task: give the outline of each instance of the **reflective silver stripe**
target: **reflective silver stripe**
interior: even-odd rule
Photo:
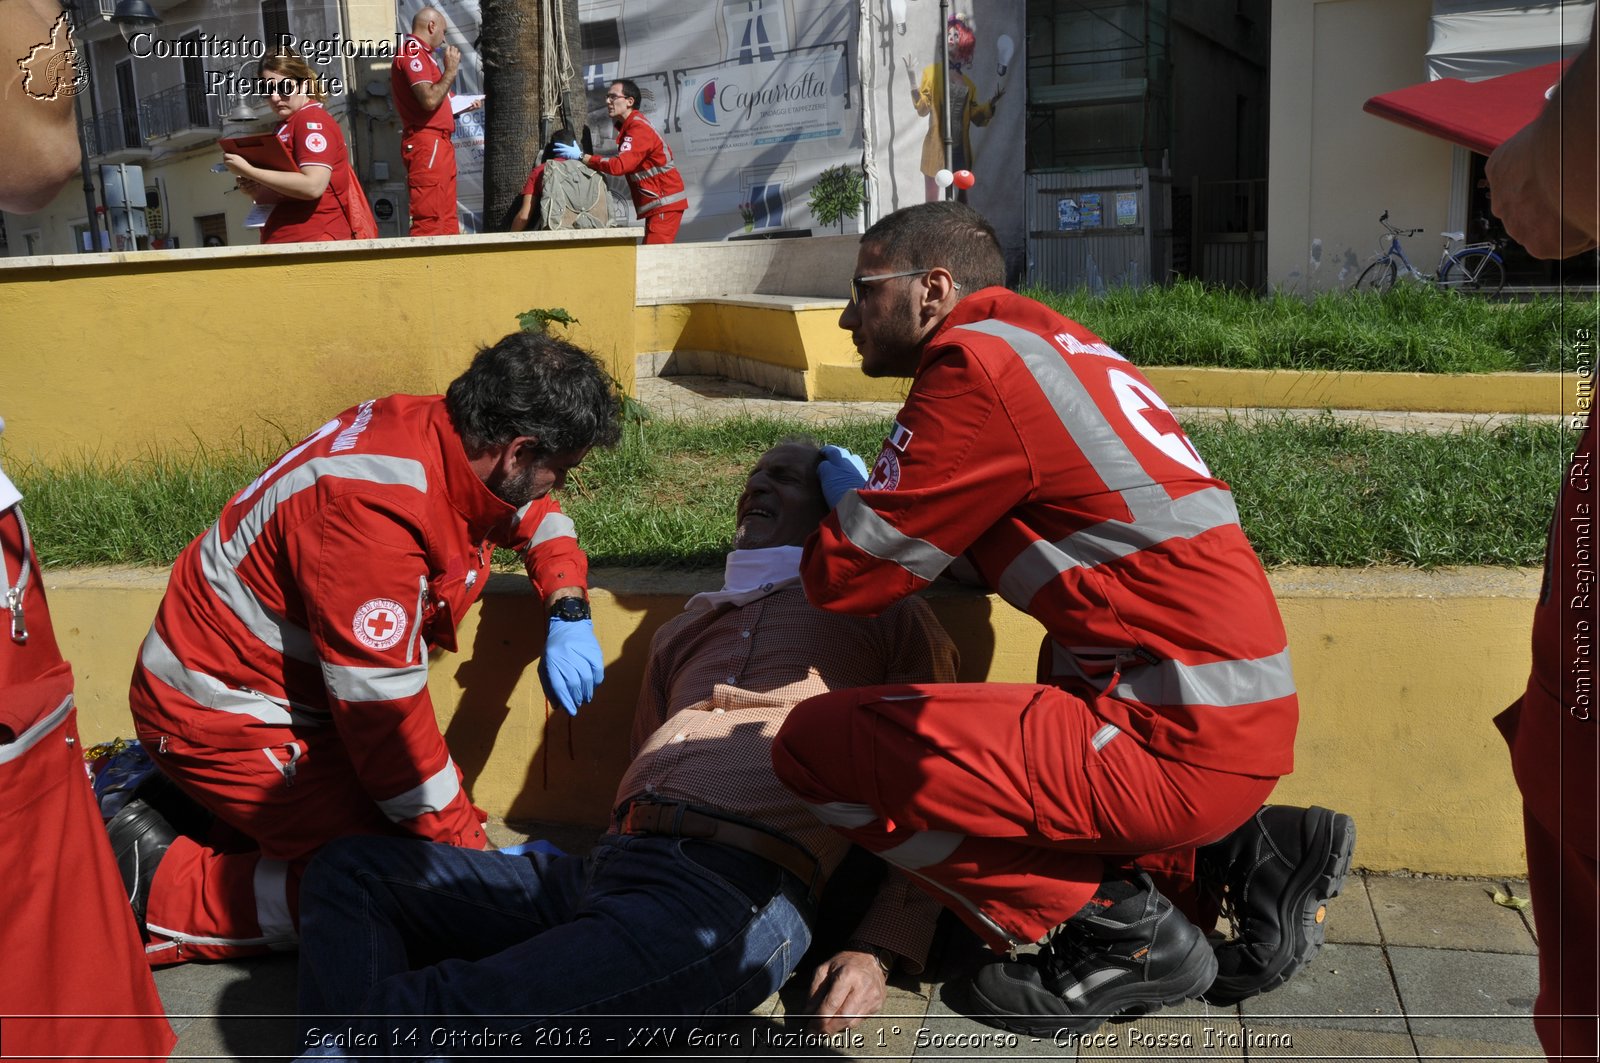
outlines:
[[[1039,541],[1029,545],[1010,562],[998,582],[997,591],[1010,603],[1025,610],[1038,591],[1074,567],[1095,567],[1173,539],[1191,539],[1214,529],[1239,524],[1236,506],[1231,492],[1211,487],[1169,500],[1166,490],[1155,484],[1120,492],[1130,509],[1144,513],[1136,522],[1108,520],[1075,533],[1055,543]]]
[[[287,895],[288,862],[264,858],[258,859],[253,878],[258,924],[263,936],[275,941],[296,939],[296,933]]]
[[[1091,972],[1083,979],[1075,983],[1061,993],[1062,998],[1069,1001],[1076,1000],[1109,981],[1126,976],[1126,971],[1115,967],[1105,967]]]
[[[0,766],[23,756],[52,731],[61,725],[74,706],[74,696],[69,693],[55,709],[25,730],[11,743],[0,745]]]
[[[687,200],[687,192],[685,191],[662,198],[656,199],[651,203],[636,209],[641,216],[646,216],[658,212],[666,206]]]
[[[1111,724],[1105,724],[1092,737],[1091,744],[1096,751],[1104,749],[1114,738],[1123,733],[1119,728]]]
[[[576,539],[576,531],[574,523],[565,513],[551,512],[542,519],[529,542],[528,551],[557,538],[569,538]]]
[[[453,761],[447,758],[445,765],[439,772],[411,790],[391,798],[377,802],[378,806],[391,821],[402,822],[430,812],[438,812],[449,806],[460,792],[460,787]]]
[[[199,551],[203,576],[213,592],[234,617],[264,644],[283,656],[309,663],[317,659],[312,639],[308,631],[279,617],[264,606],[251,588],[240,579],[232,565],[228,564],[220,542],[220,526],[214,524],[202,540]]]
[[[936,830],[925,830],[916,833],[906,841],[889,849],[876,853],[879,857],[902,868],[909,869],[920,869],[946,860],[966,838],[965,834]]]
[[[1007,942],[1013,947],[1020,947],[1032,943],[1023,940],[1003,928],[979,908],[977,904],[965,897],[953,891],[943,884],[915,870],[904,869],[906,874],[914,877],[930,886],[932,890],[948,898],[947,906],[958,907],[970,914],[977,921],[989,929],[994,936]]]
[[[878,817],[870,807],[863,804],[840,802],[830,802],[825,804],[808,804],[811,811],[819,820],[827,825],[847,829],[854,829],[866,826],[876,821]]]
[[[862,501],[856,491],[849,491],[841,499],[835,510],[842,530],[852,544],[869,555],[896,563],[913,575],[929,582],[935,580],[954,558],[927,541],[902,534]]]
[[[669,161],[665,165],[632,172],[626,175],[628,181],[633,184],[637,184],[647,179],[676,170],[675,163]]]
[[[1254,660],[1226,661],[1189,666],[1169,659],[1127,669],[1113,692],[1119,697],[1150,705],[1196,705],[1234,707],[1254,704],[1294,695],[1295,689],[1288,648],[1277,654]]]
[[[279,506],[325,476],[407,487],[426,494],[427,484],[425,467],[417,460],[381,455],[343,455],[313,458],[283,475],[262,492],[227,540],[221,539],[220,522],[210,529],[201,545],[202,569],[208,585],[239,622],[266,645],[287,657],[313,662],[316,658],[309,633],[270,613],[235,572]]]
[[[956,327],[997,337],[1009,344],[1026,366],[1063,425],[1107,489],[1120,494],[1136,487],[1156,487],[1157,496],[1165,502],[1166,491],[1151,481],[1151,477],[1102,413],[1098,404],[1061,355],[1045,338],[1005,322],[989,320]],[[1137,521],[1149,512],[1149,503],[1140,504],[1143,499],[1123,499]]]
[[[345,702],[360,703],[395,701],[414,696],[427,687],[428,666],[425,660],[416,664],[397,668],[340,666],[323,663],[322,670],[325,683],[331,695]]]
[[[189,669],[181,663],[152,627],[141,648],[140,662],[150,675],[201,706],[222,711],[251,716],[267,724],[319,726],[327,721],[327,715],[259,692],[232,688],[212,676]]]
[[[278,934],[249,938],[233,938],[191,935],[184,932],[147,922],[147,929],[154,935],[158,935],[169,940],[162,942],[152,942],[144,949],[149,954],[157,953],[171,949],[180,944],[193,944],[223,946],[259,946],[278,947],[294,943],[298,938],[292,933],[288,935]]]

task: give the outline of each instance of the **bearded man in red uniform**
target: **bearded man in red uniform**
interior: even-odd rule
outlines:
[[[580,348],[550,337],[520,332],[481,352],[443,396],[393,396],[371,400],[337,415],[284,455],[228,503],[217,523],[183,550],[134,670],[130,698],[137,734],[163,774],[240,836],[236,843],[176,836],[152,802],[134,800],[107,824],[153,964],[233,956],[294,946],[299,872],[329,839],[354,833],[411,837],[482,849],[484,813],[472,803],[438,726],[427,685],[430,648],[456,649],[456,629],[486,585],[493,547],[521,554],[547,623],[540,669],[549,698],[574,715],[603,677],[602,656],[588,615],[587,564],[572,523],[549,494],[594,446],[609,446],[618,438],[618,401],[605,370]]]
[[[445,42],[448,25],[441,12],[426,7],[413,18],[411,34],[405,35],[391,68],[391,91],[402,122],[402,153],[407,172],[412,236],[453,235],[459,233],[457,206],[457,166],[452,138],[456,122],[450,100],[452,87],[460,69],[461,51],[453,45],[445,47],[442,67],[433,54]]]
[[[909,873],[998,951],[1041,942],[1038,956],[982,967],[968,986],[970,1009],[986,1021],[1037,1036],[1092,1029],[1111,1014],[1147,1011],[1194,996],[1228,1004],[1281,984],[1321,946],[1326,900],[1338,893],[1353,853],[1354,823],[1326,809],[1262,808],[1278,777],[1291,770],[1298,707],[1284,631],[1269,584],[1241,528],[1229,487],[1213,476],[1165,404],[1133,365],[1082,326],[1004,288],[1004,260],[991,225],[965,205],[941,201],[891,213],[864,234],[842,327],[850,331],[868,376],[912,376],[910,394],[871,472],[834,450],[819,470],[833,511],[806,544],[801,578],[814,605],[870,616],[947,572],[965,570],[1046,627],[1037,685],[919,685],[828,693],[797,706],[772,746],[778,776],[836,830]],[[1197,886],[1225,895],[1240,935],[1215,948],[1169,897],[1192,909]]]
[[[642,96],[636,82],[624,79],[612,83],[606,91],[607,112],[616,127],[618,155],[606,157],[583,153],[579,146],[558,143],[552,146],[561,159],[578,160],[601,174],[626,177],[637,216],[646,224],[645,244],[669,244],[674,242],[687,206],[687,196],[684,181],[674,162],[671,150],[638,109]]]

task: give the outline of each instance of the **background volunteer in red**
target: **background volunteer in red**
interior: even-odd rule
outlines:
[[[1004,288],[1004,262],[991,225],[963,204],[944,202],[912,206],[883,218],[864,235],[842,327],[850,331],[868,376],[913,376],[910,394],[869,476],[835,451],[820,470],[833,511],[807,543],[801,570],[808,598],[825,608],[869,616],[957,568],[1044,624],[1038,685],[962,684],[863,689],[818,696],[795,709],[773,746],[779,777],[847,837],[910,872],[997,950],[1046,941],[1037,958],[983,967],[967,989],[980,1019],[1037,1035],[1094,1028],[1105,1016],[1199,997],[1227,1004],[1281,983],[1320,946],[1323,903],[1339,890],[1355,840],[1351,821],[1325,809],[1260,809],[1279,776],[1291,770],[1298,707],[1283,626],[1263,571],[1242,530],[1229,486],[1214,477],[1162,400],[1132,364],[1080,325]],[[1194,893],[1197,847],[1221,842],[1204,856],[1212,886],[1227,885],[1241,907],[1241,940],[1215,950],[1168,898]],[[1160,873],[1162,889],[1130,859]]]
[[[461,51],[453,45],[444,47],[442,68],[433,54],[445,41],[449,24],[438,10],[426,7],[413,18],[411,33],[404,37],[391,68],[391,91],[402,122],[402,154],[407,173],[412,237],[459,234],[457,207],[457,164],[452,138],[456,123],[451,101],[451,89],[459,71]]]
[[[350,196],[353,173],[341,129],[323,105],[325,98],[319,77],[303,59],[282,51],[262,60],[261,71],[272,111],[283,121],[276,133],[300,169],[290,172],[259,168],[233,153],[224,153],[224,163],[240,180],[240,187],[259,201],[263,187],[277,198],[262,231],[263,244],[349,240],[354,236],[340,197]]]
[[[576,145],[555,144],[554,148],[562,159],[579,160],[602,174],[626,177],[636,214],[645,222],[645,244],[669,244],[674,242],[687,206],[687,195],[682,175],[675,165],[670,149],[639,110],[641,93],[634,81],[623,79],[612,83],[606,91],[606,109],[615,126],[619,150],[617,155],[608,157],[586,154]]]
[[[592,447],[616,442],[618,401],[605,370],[580,348],[550,337],[517,332],[480,353],[443,396],[392,396],[363,403],[337,416],[284,455],[230,501],[216,524],[182,552],[136,665],[129,695],[137,733],[161,771],[241,837],[204,843],[174,834],[146,801],[134,801],[108,824],[148,941],[151,963],[240,955],[294,945],[299,872],[329,838],[357,833],[407,836],[482,849],[484,814],[471,801],[439,728],[427,686],[430,649],[456,650],[456,629],[485,586],[493,547],[522,554],[538,600],[548,612],[540,671],[550,698],[572,714],[591,697],[604,672],[586,598],[587,563],[570,520],[549,494]]]

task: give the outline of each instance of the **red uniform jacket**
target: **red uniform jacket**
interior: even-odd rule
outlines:
[[[610,157],[589,156],[588,165],[600,173],[626,177],[636,212],[641,219],[657,212],[682,211],[688,206],[684,180],[675,165],[671,151],[641,113],[632,110],[617,131],[619,154]]]
[[[426,111],[416,97],[413,87],[418,84],[435,84],[443,78],[443,73],[431,49],[414,35],[406,34],[391,66],[391,92],[395,107],[401,118],[403,139],[410,139],[426,129],[448,140],[454,132],[455,122],[450,93],[433,111]]]
[[[963,554],[999,595],[1042,622],[1047,632],[1040,678],[1080,694],[1104,720],[1136,736],[1158,755],[1222,771],[1275,777],[1290,771],[1298,708],[1284,629],[1265,575],[1239,524],[1231,490],[1213,476],[1167,408],[1138,370],[1087,330],[1030,299],[994,287],[966,296],[928,342],[905,405],[864,490],[848,493],[807,543],[801,571],[809,598],[825,608],[870,615],[927,585]]]
[[[1513,769],[1527,812],[1567,845],[1595,859],[1600,807],[1600,707],[1597,703],[1597,639],[1600,635],[1600,594],[1594,548],[1596,523],[1600,518],[1600,454],[1596,454],[1598,417],[1592,414],[1566,473],[1550,530],[1543,584],[1534,617],[1532,670],[1524,696],[1495,721],[1511,745]]]
[[[478,821],[438,728],[426,683],[429,647],[456,648],[455,628],[485,586],[492,546],[507,546],[525,555],[529,576],[541,597],[562,586],[586,586],[587,559],[578,547],[572,523],[548,496],[517,512],[491,494],[473,472],[440,397],[390,396],[347,410],[291,450],[230,501],[218,522],[181,553],[135,671],[130,700],[140,726],[231,751],[284,746],[308,729],[335,728],[365,789],[390,820],[420,837],[448,841],[477,829]]]
[[[322,166],[331,169],[330,181],[316,201],[284,197],[275,204],[262,231],[262,243],[269,244],[353,239],[353,234],[348,217],[339,199],[349,195],[353,176],[346,144],[338,124],[320,103],[311,102],[293,114],[276,132],[298,166]]]

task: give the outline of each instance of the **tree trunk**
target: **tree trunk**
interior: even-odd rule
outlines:
[[[480,49],[483,65],[486,97],[485,113],[484,211],[486,227],[491,231],[505,231],[518,203],[520,191],[541,149],[540,108],[543,9],[547,0],[482,0]]]
[[[587,123],[588,105],[583,75],[581,29],[579,14],[579,0],[564,0],[562,7],[565,37],[569,47],[572,73],[563,87],[563,93],[560,121],[576,134],[587,151],[592,151],[592,137],[585,135]]]

